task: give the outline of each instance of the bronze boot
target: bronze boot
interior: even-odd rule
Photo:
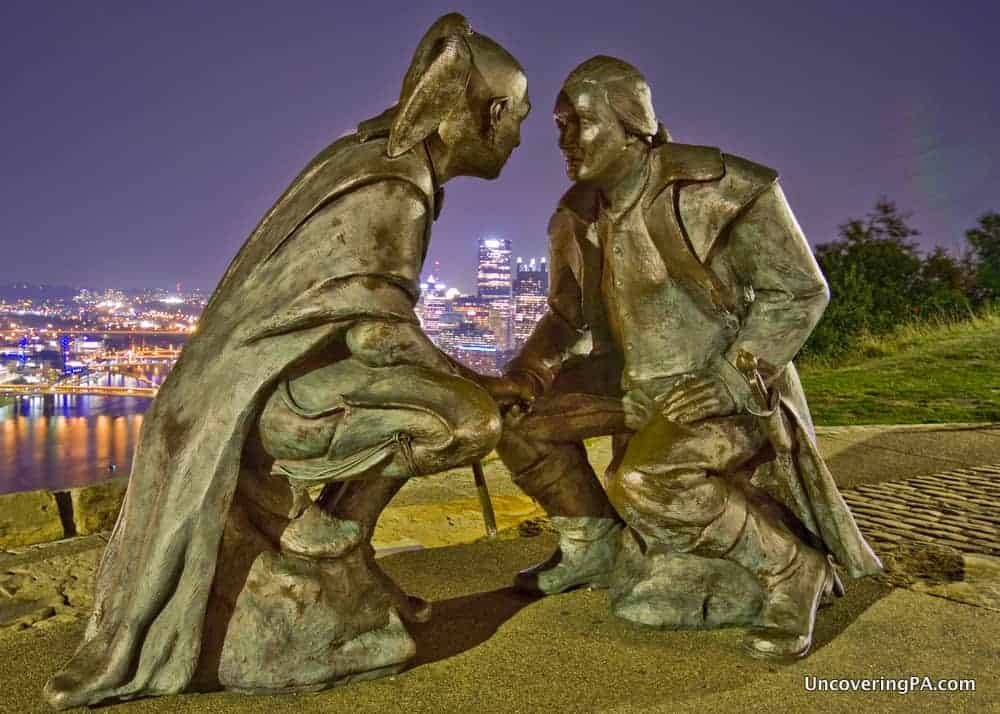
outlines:
[[[616,557],[622,524],[617,519],[588,517],[564,517],[552,516],[551,522],[559,534],[559,545],[555,552],[546,560],[520,572],[515,578],[514,585],[517,589],[534,594],[544,595],[557,594],[578,586],[608,588],[609,577]]]
[[[806,544],[777,520],[766,514],[735,488],[730,491],[729,498],[723,517],[730,513],[738,520],[740,511],[744,513],[742,529],[725,557],[741,565],[758,578],[764,591],[764,600],[755,626],[751,628],[743,642],[743,649],[749,655],[762,659],[791,660],[804,657],[812,646],[813,627],[821,598],[833,589],[833,569],[825,554]]]
[[[764,659],[791,660],[805,656],[810,651],[816,613],[823,596],[829,594],[833,588],[833,572],[826,557],[818,551],[801,543],[793,544],[797,551],[785,569],[773,575],[764,575],[761,579],[766,596],[756,626],[750,629],[742,644],[743,650],[753,657]]]
[[[834,572],[825,554],[806,544],[779,522],[766,514],[737,489],[731,487],[725,509],[704,531],[695,552],[722,557],[742,566],[759,579],[764,593],[764,600],[755,626],[750,629],[741,646],[747,654],[760,659],[791,660],[805,656],[811,648],[815,617],[821,598],[833,589]]]
[[[545,595],[560,593],[577,586],[607,587],[617,551],[622,522],[608,500],[580,444],[560,444],[550,448],[544,456],[529,467],[516,473],[513,481],[528,495],[535,499],[549,514],[552,524],[559,534],[559,547],[548,559],[518,574],[513,582],[516,588],[531,593]]]
[[[431,603],[421,598],[408,594],[382,570],[375,557],[375,551],[371,543],[377,520],[386,506],[404,485],[407,480],[393,477],[379,476],[370,478],[326,485],[316,504],[334,518],[359,527],[365,560],[373,577],[378,580],[389,594],[404,622],[426,623],[431,618]]]

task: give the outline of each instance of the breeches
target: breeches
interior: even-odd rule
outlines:
[[[706,419],[690,424],[679,424],[658,416],[633,437],[621,462],[610,476],[607,495],[623,519],[649,543],[663,544],[673,550],[687,551],[695,547],[703,530],[724,512],[732,486],[728,476],[740,471],[752,469],[761,457],[766,457],[767,434],[759,418],[746,414]]]
[[[503,435],[496,449],[519,487],[543,506],[549,515],[564,517],[614,517],[614,512],[589,462],[583,440],[590,437],[613,434],[615,453],[622,453],[629,433],[625,426],[619,386],[621,362],[614,354],[578,360],[563,367],[552,387],[536,400],[529,415],[522,418],[505,418]]]
[[[707,419],[691,424],[679,424],[657,417],[636,434],[626,428],[617,380],[621,370],[611,361],[600,362],[591,359],[563,372],[552,388],[536,401],[531,414],[517,423],[507,423],[497,450],[519,486],[544,506],[551,516],[605,516],[615,511],[644,537],[670,543],[681,548],[724,510],[730,488],[728,474],[752,469],[767,452],[768,436],[758,417],[746,414]],[[607,492],[602,489],[588,460],[582,440],[601,435],[613,435],[613,458],[604,476]]]
[[[396,464],[382,465],[379,472],[395,476],[425,475],[467,464],[491,452],[500,436],[500,420],[496,405],[484,389],[464,378],[412,365],[372,367],[351,356],[292,376],[281,381],[263,408],[258,423],[259,442],[264,452],[287,471],[317,474],[328,464],[341,464],[341,469],[326,470],[335,477],[324,480],[344,480],[373,474],[365,473],[365,453],[377,461],[378,449],[398,444]]]

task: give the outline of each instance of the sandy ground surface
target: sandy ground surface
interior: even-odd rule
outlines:
[[[745,658],[738,653],[740,630],[665,632],[632,626],[609,615],[604,591],[579,591],[540,600],[527,599],[505,588],[510,574],[545,555],[555,542],[550,534],[528,539],[479,543],[397,554],[383,560],[388,571],[410,591],[435,601],[435,616],[429,624],[410,628],[418,642],[419,659],[412,669],[395,677],[337,688],[316,694],[253,697],[218,693],[143,700],[117,705],[107,711],[138,712],[605,712],[852,711],[971,712],[996,711],[1000,705],[1000,617],[977,608],[873,582],[851,583],[846,596],[820,612],[816,651],[803,662],[781,668]],[[76,644],[83,626],[72,624],[0,637],[0,680],[3,684],[2,712],[43,712],[39,689]],[[833,678],[974,678],[975,693],[818,693],[805,690],[806,675]]]
[[[410,670],[396,677],[346,686],[311,695],[251,697],[221,693],[143,700],[114,706],[107,711],[248,712],[404,711],[408,712],[661,711],[853,711],[1000,711],[1000,559],[983,553],[964,553],[931,543],[914,551],[884,551],[897,570],[889,577],[849,583],[847,596],[822,609],[817,627],[817,648],[807,660],[790,666],[774,666],[747,659],[738,653],[740,630],[668,632],[640,628],[610,616],[605,592],[579,591],[541,600],[530,600],[506,588],[514,572],[545,557],[556,543],[534,503],[518,493],[498,460],[484,464],[503,537],[479,543],[484,527],[469,468],[410,482],[384,514],[375,538],[385,567],[407,590],[435,602],[432,622],[410,628],[418,642],[419,657]],[[44,712],[40,688],[78,644],[93,585],[93,574],[104,540],[94,536],[0,554],[0,712]],[[849,489],[1000,463],[1000,426],[949,426],[821,428],[820,446],[841,486]],[[975,693],[809,692],[804,684],[806,677],[894,679],[913,677],[976,679]],[[598,473],[611,457],[606,439],[589,445]],[[874,544],[891,550],[892,541]]]

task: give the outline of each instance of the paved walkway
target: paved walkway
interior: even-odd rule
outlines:
[[[745,658],[738,653],[739,629],[671,632],[635,627],[610,615],[605,592],[578,591],[540,600],[525,599],[506,587],[512,573],[543,557],[555,543],[550,534],[514,541],[494,541],[401,553],[382,560],[386,568],[407,590],[434,601],[435,615],[430,623],[412,628],[421,655],[413,669],[396,677],[338,688],[313,695],[247,697],[225,692],[144,700],[108,707],[107,712],[235,713],[436,712],[489,714],[505,712],[825,712],[988,712],[1000,707],[997,663],[1000,659],[1000,619],[982,609],[872,581],[849,582],[847,595],[820,612],[816,651],[803,662],[781,668]],[[83,624],[79,623],[0,636],[0,711],[21,714],[46,711],[39,697],[41,686],[78,643]],[[806,691],[805,676],[895,679],[912,676],[977,680],[975,693],[879,693],[823,694]]]

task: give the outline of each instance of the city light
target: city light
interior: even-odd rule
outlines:
[[[476,295],[463,295],[456,287],[449,288],[439,280],[441,265],[435,261],[434,271],[421,285],[420,297],[415,309],[421,328],[439,348],[475,371],[485,374],[497,374],[521,345],[547,309],[548,273],[545,259],[513,257],[509,238],[483,237],[478,240],[478,257],[476,275]]]

